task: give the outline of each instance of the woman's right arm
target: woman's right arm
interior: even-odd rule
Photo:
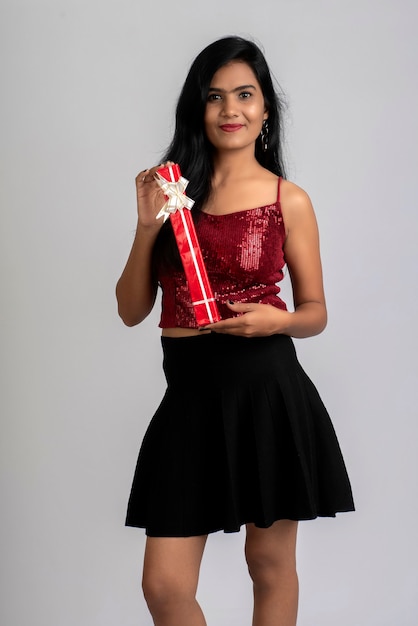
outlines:
[[[164,196],[154,179],[155,171],[162,166],[158,166],[140,173],[136,179],[138,218],[136,234],[126,265],[116,287],[116,296],[118,304],[118,311],[121,318],[127,326],[135,326],[145,319],[152,309],[154,304],[157,290],[157,285],[152,276],[152,253],[155,242],[163,222],[162,218],[156,221],[156,216],[165,201]]]

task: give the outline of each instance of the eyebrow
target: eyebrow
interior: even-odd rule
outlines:
[[[238,91],[242,91],[243,90],[252,88],[252,89],[256,90],[255,86],[251,84],[246,84],[248,85],[242,85],[235,88],[228,93],[234,93]],[[226,93],[228,92],[224,89],[215,87],[209,87],[209,92],[213,92]]]

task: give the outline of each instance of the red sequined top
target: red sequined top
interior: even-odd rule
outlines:
[[[201,212],[195,225],[204,261],[220,314],[223,319],[233,317],[234,313],[224,304],[229,300],[236,302],[251,302],[271,304],[286,311],[286,303],[277,296],[281,289],[276,284],[283,279],[285,230],[280,203],[280,180],[279,178],[277,200],[274,204],[222,215],[213,215]],[[182,270],[165,270],[159,272],[158,281],[162,289],[162,312],[159,327],[164,328],[182,327],[187,328],[198,328],[196,322],[185,275]]]

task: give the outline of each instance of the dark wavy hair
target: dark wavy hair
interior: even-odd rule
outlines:
[[[205,134],[204,125],[204,116],[210,84],[213,77],[217,70],[232,61],[242,61],[250,66],[260,84],[268,114],[268,149],[263,151],[260,137],[256,140],[255,157],[262,166],[279,176],[285,177],[285,171],[282,146],[283,122],[282,118],[284,106],[283,99],[275,89],[268,65],[260,48],[253,42],[237,36],[230,36],[218,40],[207,46],[196,58],[190,68],[177,103],[174,135],[171,143],[161,161],[169,160],[180,164],[182,174],[190,181],[186,193],[196,201],[192,211],[196,220],[200,209],[210,196],[213,171],[212,148]],[[173,238],[169,219],[161,230],[154,249],[156,256],[178,264],[178,256],[172,242]]]

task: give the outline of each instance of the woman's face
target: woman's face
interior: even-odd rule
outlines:
[[[210,84],[204,119],[205,130],[207,138],[217,151],[245,149],[254,144],[261,131],[263,120],[268,117],[261,88],[250,66],[241,61],[233,61],[222,67],[215,73]]]

